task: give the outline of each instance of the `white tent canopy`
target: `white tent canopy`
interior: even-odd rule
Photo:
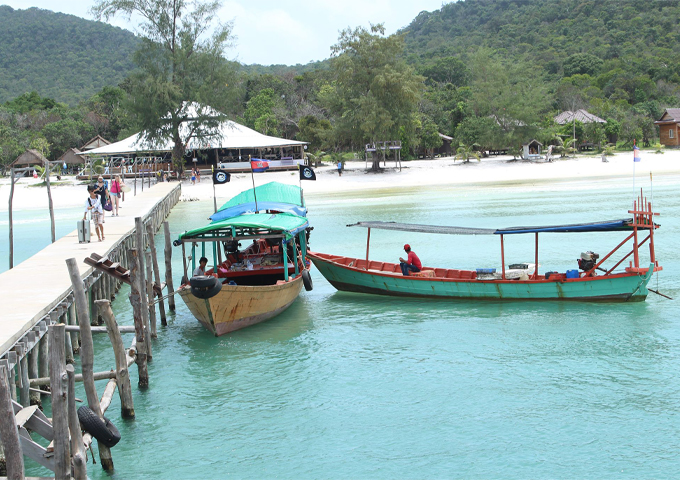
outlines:
[[[210,139],[205,139],[200,142],[193,142],[188,145],[187,150],[212,149],[251,149],[299,146],[309,143],[264,135],[256,131],[232,121],[224,121],[220,127],[218,135]],[[171,152],[173,148],[173,143],[170,138],[163,144],[153,147],[146,146],[141,134],[136,134],[118,142],[84,152],[83,155],[92,156],[100,156],[134,154],[153,152]]]

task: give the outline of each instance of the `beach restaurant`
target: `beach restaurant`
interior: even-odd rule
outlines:
[[[232,172],[250,171],[249,158],[267,159],[271,170],[297,169],[299,164],[304,164],[304,151],[308,142],[279,138],[265,135],[232,121],[225,121],[220,124],[218,134],[208,139],[193,142],[188,145],[185,155],[187,168],[195,167],[209,169],[213,166]],[[89,157],[91,163],[97,159],[104,159],[105,163],[111,166],[111,173],[124,164],[129,169],[124,173],[132,173],[132,167],[137,171],[148,171],[166,167],[171,161],[173,145],[170,137],[165,143],[155,147],[148,147],[143,140],[143,135],[139,133],[120,141],[85,152],[80,154]]]

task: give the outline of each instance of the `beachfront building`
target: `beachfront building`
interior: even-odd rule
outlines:
[[[250,158],[267,159],[271,170],[297,169],[299,165],[305,163],[305,149],[308,142],[279,138],[265,135],[232,121],[225,121],[220,125],[219,135],[209,140],[190,143],[186,150],[186,163],[188,168],[195,166],[200,169],[210,169],[214,166],[230,172],[250,171]],[[160,167],[169,169],[172,155],[173,143],[169,137],[161,146],[151,147],[144,144],[141,132],[120,141],[82,153],[91,160],[102,158],[106,164],[134,166],[146,165],[150,168]]]
[[[600,118],[584,109],[579,109],[574,112],[572,111],[564,111],[554,117],[554,122],[560,125],[573,124],[577,121],[583,124],[595,123],[606,124],[606,120]],[[576,145],[577,150],[593,150],[594,144],[587,142]],[[615,143],[616,139],[609,139]]]
[[[105,146],[112,143],[99,135],[97,135],[81,146],[79,150],[82,152]]]
[[[60,157],[57,162],[63,165],[66,164],[66,168],[71,170],[79,168],[86,163],[86,158],[81,155],[82,152],[78,149],[74,148],[70,148]]]
[[[668,108],[664,113],[660,119],[654,122],[659,128],[659,135],[660,143],[665,146],[674,147],[680,146],[680,142],[678,139],[679,130],[678,125],[680,122],[680,108]]]
[[[43,166],[49,162],[49,160],[36,150],[32,149],[28,149],[16,158],[14,162],[12,162],[10,166],[15,168],[35,166],[36,165]]]
[[[523,144],[522,149],[522,159],[529,160],[535,160],[541,158],[541,151],[543,146],[540,142],[534,139],[529,142],[525,144]]]

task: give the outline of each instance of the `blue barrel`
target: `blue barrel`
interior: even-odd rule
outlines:
[[[566,277],[569,279],[575,278],[579,278],[579,271],[574,269],[570,270],[567,270],[566,273]]]

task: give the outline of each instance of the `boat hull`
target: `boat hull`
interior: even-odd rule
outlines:
[[[274,285],[254,286],[245,286],[224,284],[220,292],[215,296],[209,299],[199,299],[192,294],[190,286],[186,285],[181,288],[179,293],[188,308],[198,321],[216,336],[220,336],[264,321],[276,316],[288,308],[298,297],[303,284],[301,274],[287,282],[281,281]]]
[[[453,299],[516,300],[603,301],[644,301],[648,293],[646,286],[654,270],[650,269],[642,272],[559,280],[542,279],[531,280],[492,280],[413,277],[406,277],[398,273],[362,269],[338,263],[339,259],[347,258],[311,252],[308,255],[322,275],[338,290],[359,293],[430,298]],[[352,259],[359,263],[360,259]]]

